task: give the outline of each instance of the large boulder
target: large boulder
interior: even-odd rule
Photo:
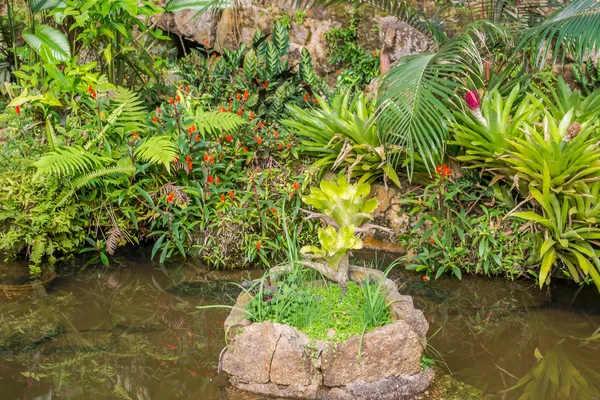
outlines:
[[[372,400],[389,399],[399,400],[412,398],[426,390],[434,376],[433,369],[422,370],[420,360],[425,347],[428,324],[422,312],[414,308],[411,297],[400,294],[395,283],[385,278],[381,272],[353,266],[350,271],[350,279],[359,284],[365,280],[384,279],[384,285],[389,290],[386,302],[391,304],[390,309],[393,322],[380,328],[368,332],[362,337],[356,335],[341,343],[311,339],[296,328],[272,322],[250,323],[242,312],[250,297],[243,292],[224,326],[229,337],[229,344],[222,358],[222,367],[229,375],[231,384],[236,388],[266,395],[291,398],[308,398],[337,400],[354,399]]]
[[[289,58],[293,65],[300,57],[300,50],[305,46],[313,58],[313,65],[317,73],[323,75],[333,73],[336,67],[329,63],[325,33],[334,28],[341,28],[348,25],[350,21],[346,6],[342,5],[310,8],[302,12],[295,11],[293,2],[285,0],[272,0],[265,2],[255,2],[245,0],[239,2],[236,8],[216,13],[206,13],[198,18],[195,11],[188,10],[178,13],[165,15],[158,22],[158,26],[168,32],[202,45],[208,40],[211,46],[219,50],[225,48],[236,48],[243,43],[249,44],[258,28],[266,34],[271,34],[275,20],[285,20],[289,24],[290,40]],[[380,50],[393,62],[403,55],[430,50],[432,43],[426,36],[410,26],[368,5],[364,5],[360,10],[357,35],[360,43],[367,51]]]

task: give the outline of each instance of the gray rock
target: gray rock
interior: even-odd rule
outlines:
[[[356,335],[341,343],[310,339],[306,334],[290,326],[269,322],[250,324],[246,319],[241,326],[239,321],[245,319],[241,311],[248,300],[247,296],[240,295],[238,302],[224,326],[230,336],[229,345],[223,357],[223,370],[229,374],[231,384],[236,388],[266,395],[290,398],[310,398],[335,400],[356,399],[370,400],[381,399],[408,399],[422,392],[428,387],[434,376],[433,369],[421,370],[420,359],[426,345],[427,321],[419,310],[414,309],[412,298],[398,294],[397,284],[386,278],[383,284],[389,291],[386,301],[393,302],[390,311],[394,322],[366,333],[363,338]],[[350,270],[350,279],[358,283],[368,280],[384,279],[383,274],[379,271],[353,266]]]

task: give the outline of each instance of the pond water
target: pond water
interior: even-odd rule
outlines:
[[[0,303],[0,400],[103,399],[171,400],[176,399],[261,399],[256,396],[243,394],[230,388],[225,374],[218,375],[218,357],[225,345],[222,325],[229,310],[215,308],[198,310],[197,306],[231,303],[241,289],[227,282],[258,277],[262,271],[212,272],[192,262],[167,264],[163,267],[151,262],[145,254],[134,252],[128,257],[117,259],[109,269],[98,268],[61,276],[51,285],[45,297],[13,303]],[[559,285],[548,294],[527,281],[513,282],[467,277],[461,282],[452,277],[424,283],[420,276],[398,270],[390,276],[399,282],[403,292],[411,294],[430,322],[430,356],[456,379],[484,391],[489,398],[576,399],[600,398],[600,344],[596,330],[600,327],[600,307],[594,287],[576,294],[576,287]],[[362,254],[367,260],[373,254]],[[519,383],[520,387],[506,391]]]

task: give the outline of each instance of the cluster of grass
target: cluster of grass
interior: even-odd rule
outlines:
[[[386,292],[379,284],[366,282],[361,285],[350,282],[347,286],[347,290],[345,294],[339,285],[317,280],[313,281],[300,280],[296,274],[292,273],[279,283],[277,289],[267,290],[259,290],[248,305],[247,309],[250,319],[254,322],[271,321],[289,325],[298,328],[312,338],[321,340],[344,341],[350,337],[381,326],[392,321],[388,307],[385,301]]]

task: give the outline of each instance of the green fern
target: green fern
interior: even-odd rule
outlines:
[[[49,115],[46,121],[46,133],[49,146],[51,151],[55,151],[58,147],[58,142],[54,128],[51,122],[51,118]]]
[[[170,167],[177,154],[177,148],[169,136],[153,136],[140,143],[134,152],[135,156],[145,162],[151,162],[155,164],[163,164],[169,173],[170,171]]]
[[[125,88],[119,87],[117,90],[114,100],[120,106],[115,109],[121,108],[120,116],[114,125],[122,136],[127,132],[134,131],[141,133],[145,132],[146,128],[147,111],[144,107],[139,95]]]
[[[73,182],[70,189],[62,195],[56,206],[57,209],[64,204],[69,198],[74,195],[77,190],[83,187],[88,187],[96,183],[98,178],[109,175],[120,173],[129,175],[133,174],[136,170],[134,166],[124,166],[118,165],[93,171],[80,177]]]
[[[89,139],[84,146],[84,150],[90,150],[91,146],[99,142],[105,135],[110,127],[114,125],[119,117],[122,113],[125,107],[125,103],[123,103],[112,112],[107,119],[107,121],[103,128],[97,136]]]
[[[108,164],[111,160],[110,158],[98,156],[88,152],[80,146],[59,148],[54,151],[49,152],[43,155],[33,164],[37,169],[37,174],[59,176],[72,176],[81,173],[85,173]]]
[[[217,135],[224,131],[230,131],[239,127],[247,122],[241,117],[234,113],[206,112],[199,107],[198,106],[194,119],[200,135],[204,140],[207,134]]]

